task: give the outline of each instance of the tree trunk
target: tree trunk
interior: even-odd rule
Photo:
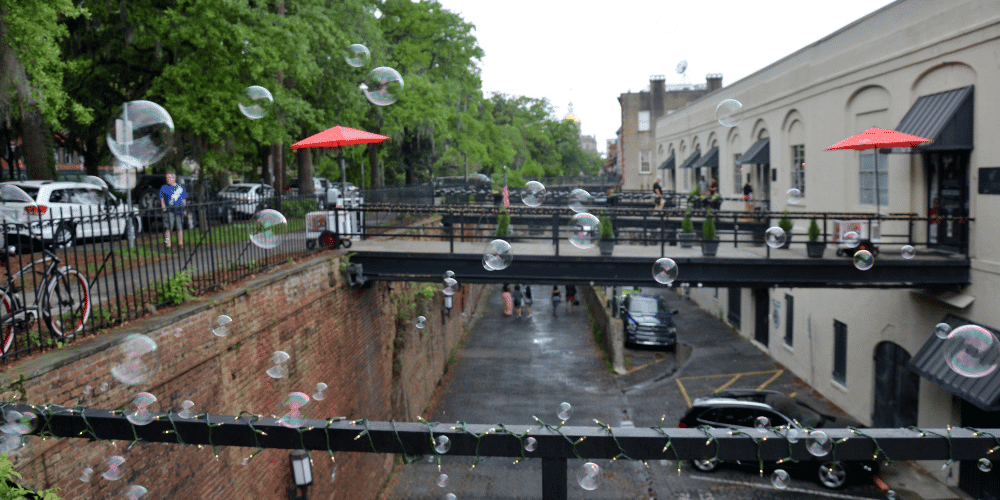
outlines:
[[[40,112],[34,108],[22,108],[21,114],[24,146],[23,153],[28,178],[38,180],[55,180],[55,163],[51,138],[48,129]]]
[[[297,150],[298,182],[298,186],[300,196],[312,196],[314,193],[312,156],[310,149],[305,148]]]

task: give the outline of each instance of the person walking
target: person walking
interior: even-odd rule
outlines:
[[[522,311],[524,296],[521,290],[521,286],[518,284],[514,286],[514,290],[511,295],[512,295],[513,304],[514,312],[518,318],[522,318]]]
[[[165,247],[169,253],[171,249],[171,228],[175,226],[178,236],[178,248],[180,252],[184,252],[183,227],[183,221],[186,216],[186,203],[187,193],[183,185],[177,185],[174,172],[166,174],[166,184],[160,188],[159,195],[162,209],[164,213],[165,237]]]
[[[504,315],[508,316],[512,315],[513,311],[513,300],[509,285],[505,283],[502,288],[502,294],[504,305]]]
[[[652,189],[654,196],[655,207],[653,208],[656,210],[661,210],[664,205],[664,199],[660,182],[661,182],[661,178],[658,177],[655,181]]]
[[[524,302],[528,319],[532,317],[532,306],[533,302],[530,285],[526,285],[524,291]]]
[[[552,312],[553,316],[558,316],[557,311],[558,306],[561,301],[561,293],[558,287],[558,285],[554,285],[552,292]]]
[[[577,291],[575,285],[569,284],[566,287],[566,305],[567,313],[573,313],[573,307],[575,304]]]

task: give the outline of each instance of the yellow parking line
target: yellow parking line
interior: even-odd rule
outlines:
[[[771,373],[775,373],[776,370],[764,370],[760,371],[756,371],[735,373],[721,374],[714,374],[682,377],[680,378],[687,379],[713,378],[716,377],[730,377],[736,375],[746,376],[749,375],[758,375]]]
[[[769,379],[756,388],[758,389],[756,390],[761,390],[763,389],[780,377],[784,372],[784,370],[780,369]]]
[[[744,375],[742,374],[736,374],[726,383],[716,389],[715,392],[717,393],[729,387],[737,381]]]
[[[682,395],[684,398],[688,408],[692,408],[692,402],[683,384],[680,379],[676,379],[677,385],[678,385]]]

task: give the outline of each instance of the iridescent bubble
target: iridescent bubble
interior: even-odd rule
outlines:
[[[421,329],[425,328],[426,324],[426,317],[422,316],[418,316],[416,320],[416,325],[415,325],[417,329]]]
[[[904,259],[911,259],[916,256],[916,252],[915,248],[911,245],[904,245],[901,249],[901,254]]]
[[[716,110],[716,117],[719,123],[726,127],[733,127],[739,124],[743,118],[743,106],[740,101],[733,99],[725,99],[718,104]]]
[[[765,240],[768,246],[772,248],[779,248],[785,244],[787,236],[784,230],[780,227],[774,226],[766,230],[765,235]]]
[[[125,493],[125,498],[128,500],[137,500],[147,494],[148,490],[144,487],[139,485],[131,485]]]
[[[802,195],[800,190],[796,188],[790,188],[786,193],[788,200],[788,204],[796,204],[800,202],[802,198]]]
[[[443,498],[443,500],[457,500],[457,498],[455,494],[451,493],[447,493]]]
[[[335,463],[334,463],[331,468],[331,472],[330,476],[331,478],[331,482],[335,482],[336,481],[339,467],[339,464]]]
[[[771,424],[768,418],[764,416],[758,416],[755,421],[755,427],[758,429],[766,429]]]
[[[106,137],[106,141],[112,154],[129,168],[141,168],[154,163],[163,157],[173,145],[174,123],[169,113],[159,105],[149,101],[140,100],[125,103],[110,120]]]
[[[443,294],[449,296],[453,295],[457,290],[458,286],[458,282],[453,278],[446,278],[444,281],[444,287],[442,291]]]
[[[565,421],[569,419],[572,414],[572,405],[567,402],[561,402],[556,416],[562,421],[566,422]]]
[[[785,470],[781,469],[776,469],[771,476],[771,482],[774,487],[779,489],[783,489],[787,488],[790,482],[790,475]]]
[[[438,477],[436,482],[437,486],[443,488],[447,486],[448,480],[448,475],[443,473],[438,475]]]
[[[146,425],[153,421],[156,417],[147,408],[157,400],[155,396],[146,392],[141,392],[136,395],[131,404],[136,408],[133,412],[126,414],[126,419],[134,425]]]
[[[348,49],[345,59],[348,64],[353,67],[360,67],[366,65],[370,58],[370,51],[364,44],[352,44]]]
[[[581,488],[590,491],[596,490],[600,485],[602,477],[600,467],[596,464],[592,462],[587,462],[578,470],[577,477],[577,481]]]
[[[798,442],[800,437],[801,433],[798,429],[794,428],[789,428],[786,434],[786,438],[789,443],[794,443]]]
[[[109,481],[115,481],[120,479],[124,476],[124,472],[121,468],[121,465],[125,463],[124,457],[118,455],[114,455],[105,460],[105,465],[107,469],[102,475],[103,478]]]
[[[404,82],[399,72],[392,68],[386,67],[379,67],[374,69],[370,72],[362,85],[363,92],[366,98],[372,103],[376,105],[383,106],[389,105],[397,101],[398,97],[404,86]]]
[[[661,284],[670,284],[678,277],[678,265],[670,258],[663,257],[655,261],[652,268],[652,274],[655,281]]]
[[[935,334],[938,338],[942,339],[946,339],[951,330],[951,326],[949,324],[941,322],[943,323],[938,323],[935,327]]]
[[[486,245],[483,257],[483,266],[488,271],[493,271],[505,269],[512,263],[513,257],[512,247],[507,241],[500,239],[495,239]]]
[[[283,351],[276,351],[272,354],[271,359],[275,364],[274,366],[266,371],[267,375],[273,378],[278,379],[285,377],[287,374],[287,370],[282,364],[290,359],[289,354]]]
[[[833,441],[825,432],[818,430],[812,430],[806,435],[807,443],[807,449],[809,453],[815,456],[820,457],[827,455],[832,449],[833,445]]]
[[[446,271],[445,272],[443,278],[446,279],[450,278],[454,278],[455,274],[453,271],[449,270],[448,270]]]
[[[37,417],[34,413],[28,412],[23,413],[12,410],[9,410],[4,413],[4,425],[0,427],[0,432],[4,432],[10,434],[24,435],[33,431],[37,426],[38,422]]]
[[[228,336],[229,330],[227,325],[232,322],[232,318],[226,315],[218,315],[212,322],[212,333],[219,337],[223,337]]]
[[[953,329],[944,342],[945,360],[949,367],[960,375],[971,378],[979,378],[990,374],[996,369],[1000,360],[1000,346],[996,337],[988,330],[977,325],[964,325]]]
[[[189,400],[184,400],[181,405],[182,411],[178,413],[178,417],[186,419],[189,419],[195,416],[195,413],[190,410],[195,406],[195,403]]]
[[[574,246],[581,249],[586,249],[593,248],[597,244],[599,237],[599,221],[597,217],[588,213],[578,213],[571,219],[570,224],[573,228],[569,238],[570,243]]]
[[[450,450],[451,444],[450,439],[445,435],[440,435],[435,438],[435,444],[434,448],[436,453],[441,454],[445,454]]]
[[[571,210],[577,213],[581,213],[586,212],[593,203],[593,196],[588,191],[578,188],[572,190],[569,195],[568,205]]]
[[[990,460],[986,458],[980,458],[977,463],[979,470],[983,472],[990,472],[992,469],[992,464]]]
[[[886,491],[886,499],[889,500],[896,500],[897,498],[895,491],[890,489],[891,490]]]
[[[260,119],[268,115],[273,107],[273,97],[269,90],[261,86],[255,85],[247,88],[240,96],[238,102],[239,109],[243,115],[252,120]]]
[[[94,471],[91,467],[87,467],[82,470],[80,477],[79,475],[79,480],[82,482],[90,482],[93,477]]]
[[[325,396],[323,392],[328,388],[327,384],[321,382],[316,384],[316,391],[311,398],[314,400],[324,400]]]
[[[524,439],[523,444],[525,451],[530,452],[534,452],[537,448],[537,442],[536,438],[528,436]]]
[[[858,232],[854,231],[848,231],[843,234],[842,239],[843,244],[844,244],[851,248],[857,247],[860,242],[860,236]]]
[[[863,271],[871,269],[873,267],[875,259],[871,252],[867,250],[860,250],[854,253],[853,261],[856,268]]]
[[[0,432],[0,452],[2,452],[10,454],[19,448],[23,446],[23,437],[19,434],[12,434],[4,432]]]
[[[286,427],[293,428],[297,428],[302,426],[306,420],[300,409],[310,401],[309,396],[300,392],[292,392],[285,399],[283,406],[288,408],[288,412],[283,415],[279,418],[279,423]]]
[[[284,215],[277,211],[272,209],[266,209],[257,213],[254,218],[249,224],[249,238],[251,242],[259,248],[268,249],[275,249],[281,242],[282,237],[288,230],[287,220]]]
[[[124,358],[122,362],[111,369],[112,376],[120,382],[129,385],[138,385],[149,380],[158,362],[157,344],[151,337],[141,334],[128,334],[119,344],[119,349]],[[102,391],[106,386],[102,384]]]
[[[521,198],[524,204],[531,207],[536,207],[542,204],[547,193],[546,189],[543,184],[537,181],[528,181],[526,184],[521,196]]]
[[[100,391],[103,392],[108,390],[109,389],[109,385],[107,382],[103,382],[100,387]]]

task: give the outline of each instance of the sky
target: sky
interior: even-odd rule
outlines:
[[[667,84],[704,83],[707,73],[722,73],[725,87],[887,5],[891,0],[840,0],[835,3],[782,0],[739,1],[727,0],[698,1],[626,0],[599,3],[575,0],[507,0],[499,3],[480,0],[438,0],[445,9],[456,13],[476,27],[474,33],[485,54],[480,63],[483,91],[548,98],[559,118],[564,116],[571,100],[583,134],[596,136],[599,151],[606,152],[606,141],[613,138],[621,124],[619,94],[646,90],[651,75],[664,75]],[[688,63],[684,77],[675,71],[682,59]]]

